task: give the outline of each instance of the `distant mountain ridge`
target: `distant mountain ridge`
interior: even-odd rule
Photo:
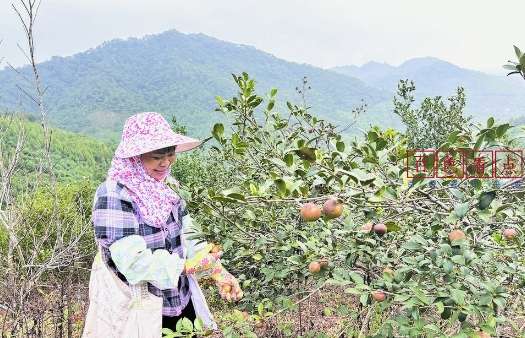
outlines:
[[[132,114],[145,111],[157,111],[169,119],[175,115],[179,123],[185,125],[191,134],[200,137],[208,137],[214,123],[227,119],[216,111],[216,94],[227,100],[238,93],[231,75],[246,72],[257,81],[256,93],[263,96],[273,88],[277,88],[278,112],[287,113],[286,101],[299,105],[303,104],[303,97],[312,114],[339,125],[347,125],[352,119],[352,110],[366,102],[367,110],[349,132],[356,133],[372,124],[402,128],[399,117],[392,112],[392,101],[400,78],[412,78],[416,83],[417,93],[432,97],[438,95],[445,97],[453,94],[457,86],[466,87],[468,112],[483,120],[492,115],[515,117],[525,114],[525,104],[522,83],[511,81],[507,78],[466,70],[434,58],[412,59],[398,67],[371,62],[361,67],[345,66],[327,69],[286,61],[250,46],[234,44],[201,34],[185,34],[172,30],[142,38],[116,39],[70,57],[55,57],[38,65],[41,81],[46,90],[46,102],[51,103],[56,99],[48,116],[55,126],[65,130],[89,135],[104,141],[118,141],[124,120]],[[18,110],[21,95],[16,84],[31,92],[31,90],[16,72],[6,68],[0,71],[0,107]],[[36,111],[30,100],[24,98],[24,110]],[[307,90],[300,94],[295,88],[302,89],[302,78],[307,77]],[[30,74],[29,66],[18,69],[22,74]]]
[[[409,79],[414,81],[418,97],[433,97],[438,95],[444,97],[453,96],[457,87],[464,87],[467,98],[466,111],[480,120],[493,116],[505,121],[525,114],[525,81],[516,76],[507,77],[488,74],[458,67],[448,62],[432,57],[410,59],[397,67],[383,63],[369,62],[360,67],[352,66],[338,66],[331,69],[349,76],[357,77],[367,84],[376,88],[392,92],[396,91],[400,79]],[[502,68],[502,74],[506,73]]]

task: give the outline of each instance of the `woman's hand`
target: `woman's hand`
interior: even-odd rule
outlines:
[[[185,260],[185,263],[183,273],[188,274],[195,274],[195,273],[211,269],[219,259],[222,254],[222,251],[215,253],[210,252],[214,245],[209,243],[206,247],[198,251],[193,258]]]
[[[239,301],[243,296],[243,292],[238,282],[235,277],[228,272],[219,262],[215,266],[210,276],[216,283],[216,284],[219,289],[219,293],[221,297],[229,302],[234,301]]]

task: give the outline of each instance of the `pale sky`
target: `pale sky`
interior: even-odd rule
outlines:
[[[508,73],[500,66],[515,58],[513,44],[525,51],[525,30],[523,24],[524,0],[491,1],[487,0],[294,0],[42,0],[34,29],[37,61],[44,61],[53,56],[71,56],[116,38],[140,37],[175,29],[183,33],[201,33],[229,42],[253,46],[284,60],[309,64],[323,68],[346,65],[361,66],[367,62],[374,61],[397,66],[412,58],[432,56],[464,68],[502,75]],[[9,62],[15,67],[27,63],[16,44],[26,45],[23,28],[12,4],[23,10],[20,0],[0,0],[0,51],[0,70]]]

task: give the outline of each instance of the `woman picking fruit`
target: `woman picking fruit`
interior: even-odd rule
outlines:
[[[196,245],[195,241],[185,239],[192,225],[192,218],[185,210],[185,203],[167,183],[178,184],[169,174],[177,153],[185,152],[199,146],[203,142],[173,132],[168,122],[159,113],[149,112],[131,116],[125,123],[122,137],[108,172],[107,180],[100,185],[95,194],[92,218],[97,242],[108,265],[128,286],[146,282],[149,293],[162,298],[162,327],[175,331],[177,321],[185,316],[192,321],[199,316],[207,326],[215,326],[203,295],[194,278],[194,274],[208,274],[216,283],[223,299],[238,301],[243,295],[238,282],[221,264],[219,259],[223,251],[212,252],[213,244]]]

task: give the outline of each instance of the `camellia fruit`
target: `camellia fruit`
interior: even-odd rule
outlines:
[[[310,222],[316,221],[320,218],[321,214],[321,209],[316,205],[318,204],[312,203],[311,202],[303,205],[301,209],[300,214],[303,220]]]
[[[359,230],[362,231],[369,231],[373,228],[373,224],[371,222],[367,222],[369,223],[366,223],[362,225],[361,225]]]
[[[319,264],[321,268],[327,268],[329,264],[329,260],[327,258],[323,258],[319,260]]]
[[[340,200],[336,199],[328,199],[323,205],[323,212],[328,219],[333,219],[339,217],[343,213],[344,207]]]
[[[312,261],[309,265],[308,267],[310,271],[310,272],[315,273],[319,272],[321,267],[319,263],[316,261]]]
[[[374,226],[373,228],[375,233],[380,237],[382,237],[387,231],[387,227],[383,223],[379,223],[375,225]]]
[[[213,253],[217,253],[221,251],[221,247],[218,247],[220,246],[214,244],[214,246],[212,248],[210,252]]]
[[[466,236],[464,232],[458,229],[457,229],[450,232],[449,237],[450,242],[453,242],[454,240],[461,239],[466,239]]]
[[[394,274],[394,270],[390,269],[392,268],[386,267],[383,271],[383,273],[387,273],[393,276]]]
[[[379,302],[381,302],[385,300],[386,298],[386,294],[381,290],[377,290],[372,293],[372,295],[373,299]]]
[[[517,233],[515,229],[510,228],[503,230],[503,235],[505,238],[512,239],[516,237],[517,235]]]
[[[482,338],[490,338],[491,336],[490,334],[484,331],[480,331],[479,333],[479,337]]]

